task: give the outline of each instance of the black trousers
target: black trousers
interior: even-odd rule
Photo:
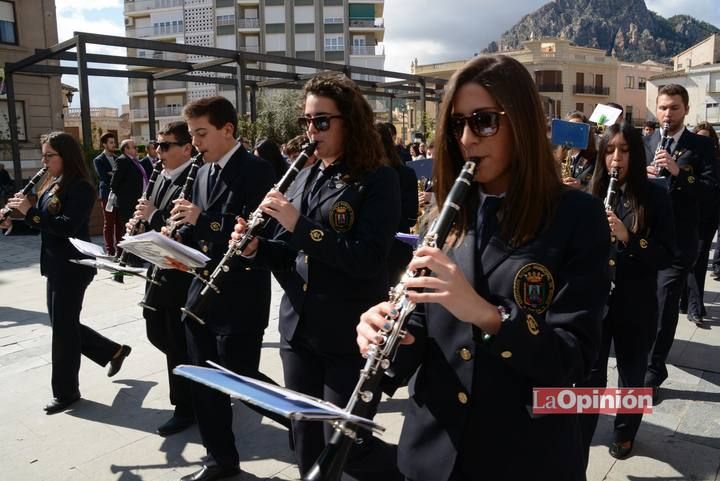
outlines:
[[[53,396],[61,399],[73,397],[79,394],[79,374],[81,355],[84,355],[99,365],[104,366],[109,362],[121,346],[79,322],[85,292],[92,278],[82,280],[65,278],[67,279],[48,279],[46,288],[47,306],[52,329],[52,384]]]
[[[296,336],[291,345],[283,340],[280,351],[286,387],[293,390],[328,401],[344,409],[356,385],[365,360],[358,354],[323,353]],[[360,481],[369,480],[400,480],[404,479],[397,469],[397,447],[386,443],[368,433],[360,433],[361,442],[353,445],[344,471]],[[293,434],[295,455],[301,475],[305,475],[321,454],[333,432],[331,424],[315,421],[293,421]],[[380,396],[378,394],[371,414],[366,417],[374,416]]]
[[[677,265],[658,271],[657,286],[658,314],[658,324],[656,334],[650,355],[650,359],[645,379],[645,386],[660,386],[669,375],[665,364],[673,342],[678,322],[680,297],[686,286],[687,277],[692,267],[682,267]]]
[[[241,375],[255,378],[267,382],[274,383],[274,381],[258,371],[264,329],[236,334],[223,335],[214,333],[205,326],[189,319],[185,323],[190,364],[207,367],[206,360],[211,360]],[[194,411],[203,443],[210,457],[209,464],[215,464],[227,468],[235,468],[240,463],[232,428],[233,416],[230,397],[221,392],[198,383],[193,383],[191,388]],[[284,425],[289,426],[288,419],[247,403],[251,409]]]
[[[143,315],[146,321],[146,331],[148,339],[155,347],[165,354],[166,358],[169,386],[169,395],[171,404],[175,406],[175,414],[186,418],[193,416],[191,389],[192,380],[173,374],[173,369],[178,365],[188,363],[187,346],[185,332],[185,327],[181,321],[181,312],[179,307],[158,307],[156,311],[143,308]]]
[[[687,279],[687,288],[683,297],[687,297],[681,301],[681,307],[686,307],[688,314],[692,314],[703,317],[707,315],[706,309],[704,303],[704,288],[709,258],[709,252],[711,248],[717,225],[707,224],[701,224],[699,230],[698,258],[693,269],[689,273]]]
[[[635,388],[644,386],[648,355],[655,330],[656,317],[653,309],[646,311],[649,315],[638,312],[630,313],[627,308],[628,302],[632,302],[632,292],[627,290],[623,300],[611,297],[609,312],[603,322],[602,337],[599,355],[591,370],[589,378],[577,386],[607,388],[607,368],[611,344],[613,343],[619,377],[618,388]],[[617,413],[614,422],[614,442],[633,441],[641,424],[642,414]],[[580,420],[586,463],[588,459],[590,446],[599,418],[599,414],[581,414]],[[650,293],[650,297],[655,298],[654,293]],[[638,298],[645,299],[646,295]]]

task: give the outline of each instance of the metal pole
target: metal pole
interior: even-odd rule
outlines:
[[[250,91],[250,118],[253,123],[257,121],[257,86],[253,84]]]
[[[19,145],[19,135],[17,121],[17,117],[15,105],[15,100],[13,74],[7,74],[5,78],[5,82],[8,106],[8,121],[10,133],[11,149],[14,177],[14,181],[16,189],[21,189],[23,184],[22,179],[22,170]]]
[[[90,108],[89,89],[87,73],[86,44],[82,36],[77,39],[77,60],[79,87],[78,93],[80,98],[81,118],[81,126],[83,142],[86,151],[90,151],[93,147]]]
[[[426,137],[426,91],[425,80],[421,78],[420,82],[420,131],[423,135],[423,142]]]
[[[247,113],[247,95],[246,91],[247,85],[244,65],[238,64],[238,74],[237,72],[238,80],[238,84],[240,92],[240,104],[237,109],[241,117],[245,117]],[[251,97],[251,103],[254,104],[254,97]],[[251,90],[251,95],[255,94]],[[254,108],[251,104],[251,110]]]
[[[149,140],[151,141],[156,139],[156,132],[155,109],[155,98],[154,79],[151,77],[147,79],[147,87],[148,109],[149,131]]]

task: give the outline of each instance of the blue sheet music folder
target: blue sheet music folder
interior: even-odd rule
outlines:
[[[382,432],[386,430],[371,420],[352,415],[331,403],[271,384],[244,376],[239,375],[212,362],[207,362],[215,368],[187,365],[179,365],[172,372],[218,390],[231,396],[261,407],[294,420],[313,420],[322,421],[345,420],[376,432]]]

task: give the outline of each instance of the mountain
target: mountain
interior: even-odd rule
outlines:
[[[566,38],[577,45],[603,49],[610,53],[614,50],[618,59],[636,62],[651,60],[669,62],[670,58],[720,30],[716,27],[687,15],[677,15],[666,19],[647,9],[644,0],[556,0],[546,4],[533,13],[525,16],[509,30],[502,35],[499,45],[493,42],[483,51],[488,52],[519,49],[522,42],[531,38],[552,37]]]

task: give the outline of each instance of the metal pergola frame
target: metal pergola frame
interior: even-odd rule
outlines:
[[[80,32],[75,32],[72,38],[45,49],[38,50],[27,58],[5,65],[5,79],[8,107],[8,117],[15,178],[17,183],[21,182],[21,163],[15,102],[14,75],[78,75],[83,145],[87,149],[92,149],[92,141],[88,77],[95,76],[145,79],[147,83],[149,138],[155,138],[155,80],[164,80],[231,85],[235,86],[236,104],[241,115],[247,115],[247,95],[250,95],[250,119],[255,122],[257,116],[256,101],[257,90],[261,88],[299,89],[308,77],[323,71],[341,72],[349,77],[364,75],[396,80],[381,82],[353,79],[366,95],[389,98],[389,112],[392,113],[394,99],[420,100],[420,117],[424,118],[426,101],[439,102],[446,80],[442,79],[357,66],[244,51],[240,51]],[[182,61],[87,53],[88,44],[194,55],[212,59],[195,63]],[[247,67],[248,63],[269,64],[314,69],[315,74],[302,74]],[[126,70],[90,68],[91,63],[153,68],[160,71]],[[46,61],[75,61],[77,66],[48,65]],[[424,133],[424,124],[419,129]]]

